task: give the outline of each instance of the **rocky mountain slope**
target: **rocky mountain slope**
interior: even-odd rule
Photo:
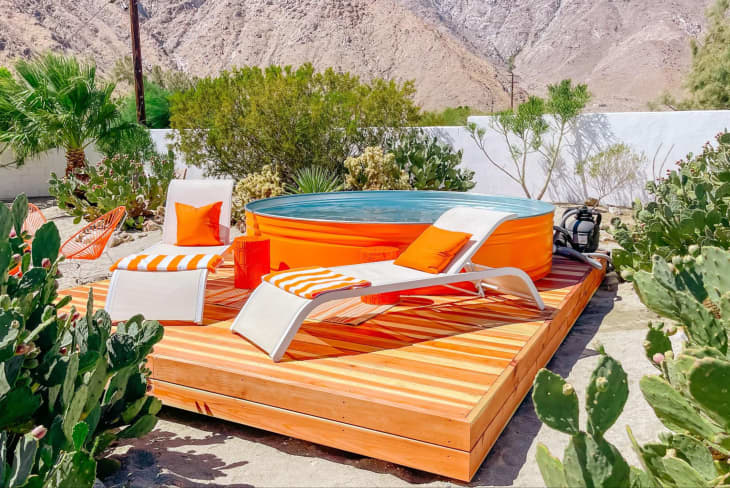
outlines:
[[[654,99],[663,89],[680,93],[683,75],[689,68],[691,59],[689,39],[700,34],[705,18],[705,9],[715,0],[499,0],[483,1],[461,0],[400,0],[405,6],[464,41],[468,48],[495,63],[504,65],[512,61],[521,86],[532,92],[542,92],[546,84],[568,77],[586,83],[595,96],[593,107],[598,109],[627,110],[646,109],[646,101]]]
[[[486,110],[505,108],[509,102],[508,60],[513,59],[519,88],[539,93],[546,84],[567,77],[587,83],[595,95],[593,109],[641,109],[664,88],[677,92],[690,61],[688,39],[701,30],[707,0],[322,0],[142,0],[141,33],[145,63],[179,68],[197,75],[208,75],[238,64],[298,64],[309,60],[319,67],[333,66],[368,78],[377,76],[416,80],[418,102],[428,109],[467,104]],[[129,26],[125,0],[0,0],[0,63],[50,48],[94,57],[103,72],[110,70],[116,59],[129,53]]]

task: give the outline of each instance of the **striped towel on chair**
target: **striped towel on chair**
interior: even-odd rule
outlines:
[[[160,272],[203,270],[214,272],[223,261],[222,256],[215,254],[175,255],[155,255],[133,254],[117,261],[110,269],[110,271],[121,270],[137,271]]]
[[[292,294],[308,299],[312,299],[323,293],[334,291],[346,290],[371,286],[370,282],[336,273],[332,270],[320,267],[306,267],[271,273],[263,277],[263,280]]]

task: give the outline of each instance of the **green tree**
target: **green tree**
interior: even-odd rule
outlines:
[[[381,145],[384,140],[406,126],[417,122],[419,110],[413,101],[414,88],[412,81],[401,84],[379,78],[366,83],[348,73],[337,73],[332,68],[318,73],[309,63],[297,68],[273,66],[267,68],[245,67],[223,72],[218,77],[201,79],[192,90],[171,95],[171,127],[180,131],[176,147],[185,155],[186,163],[204,168],[210,175],[225,175],[241,178],[268,165],[279,168],[285,178],[289,180],[300,167],[320,166],[340,174],[344,172],[343,162],[350,156],[361,153],[364,147]]]
[[[692,94],[693,105],[698,108],[709,109],[730,109],[730,22],[728,15],[730,4],[729,0],[718,0],[714,6],[708,11],[708,31],[701,43],[693,42],[692,47],[693,58],[692,69],[687,80],[687,86]]]
[[[85,148],[100,140],[117,137],[129,129],[130,125],[122,121],[118,107],[112,98],[114,84],[101,81],[97,77],[95,64],[81,62],[72,57],[47,53],[29,61],[20,60],[14,65],[18,78],[0,77],[0,153],[10,148],[15,155],[14,165],[22,165],[26,159],[54,148],[64,148],[66,155],[66,175],[85,167]]]
[[[519,184],[527,197],[541,199],[549,187],[553,172],[560,159],[560,151],[569,130],[591,97],[585,84],[573,85],[570,79],[566,79],[557,84],[548,86],[548,98],[544,99],[536,96],[531,96],[514,110],[502,111],[492,118],[491,127],[503,138],[509,149],[513,165],[504,165],[491,155],[486,138],[486,129],[472,123],[467,126],[469,133],[490,164]],[[545,175],[544,180],[535,194],[527,187],[527,173],[534,170],[529,160],[534,153],[539,156]]]

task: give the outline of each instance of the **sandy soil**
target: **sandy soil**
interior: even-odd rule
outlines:
[[[144,438],[127,441],[116,446],[112,455],[121,461],[123,469],[103,482],[108,487],[239,487],[264,486],[277,487],[446,486],[465,485],[435,475],[276,434],[171,408],[163,408],[156,430]],[[597,360],[596,343],[604,344],[608,352],[621,361],[628,374],[631,393],[623,414],[607,436],[633,464],[637,463],[624,427],[629,424],[640,442],[649,442],[663,428],[639,392],[638,381],[644,374],[653,374],[653,368],[643,357],[642,343],[647,321],[654,317],[641,304],[629,284],[619,284],[615,275],[610,273],[547,367],[569,379],[583,399],[589,376]],[[560,458],[569,438],[542,425],[536,417],[529,395],[522,403],[469,486],[505,486],[536,487],[544,485],[534,458],[537,443],[545,444]],[[79,265],[72,262],[63,263],[63,287],[73,286],[79,277],[82,283],[106,278],[111,261],[142,249],[160,239],[160,231],[131,234],[135,239],[108,250],[108,257]],[[42,203],[44,214],[58,226],[64,239],[80,227],[50,202]],[[614,247],[610,239],[603,239],[603,247]]]

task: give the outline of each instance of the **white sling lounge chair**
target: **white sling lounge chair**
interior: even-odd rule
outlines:
[[[310,299],[295,295],[265,281],[256,288],[234,321],[231,330],[243,336],[267,352],[275,362],[281,359],[301,325],[312,310],[325,302],[361,296],[408,290],[439,285],[452,287],[456,283],[473,282],[476,286],[478,295],[483,296],[483,287],[533,300],[540,310],[544,310],[544,304],[533,282],[525,272],[514,267],[491,268],[472,263],[471,258],[493,232],[502,222],[515,218],[515,214],[468,207],[455,207],[441,215],[434,225],[445,230],[471,233],[471,238],[442,273],[433,274],[397,265],[392,261],[386,261],[331,267],[332,271],[371,282],[369,287],[327,292]]]
[[[230,248],[230,230],[233,180],[173,180],[169,185],[165,210],[165,217],[161,242],[145,250],[139,254],[159,255],[222,254]],[[208,271],[204,269],[170,272],[154,272],[115,270],[111,278],[105,307],[113,321],[127,320],[133,315],[141,313],[146,319],[180,321],[190,321],[200,324],[202,320],[206,283]],[[219,238],[225,244],[218,246],[177,246],[177,218],[175,206],[176,202],[198,207],[223,201],[220,216]]]

